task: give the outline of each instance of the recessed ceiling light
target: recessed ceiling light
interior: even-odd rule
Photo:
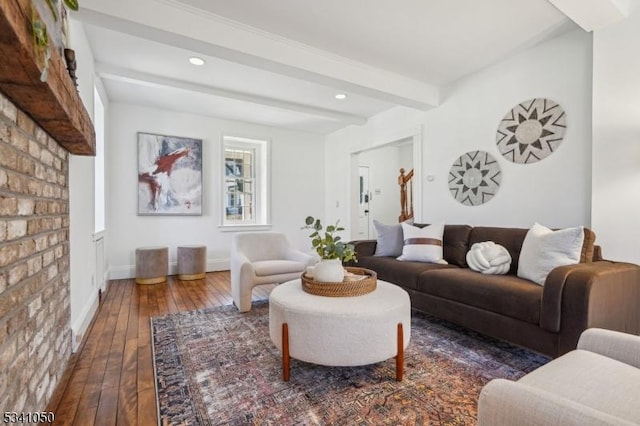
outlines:
[[[197,66],[201,66],[205,64],[205,62],[202,58],[198,57],[190,57],[189,60],[190,63]]]
[[[347,95],[343,93],[338,93],[340,94],[336,94],[335,97],[336,99],[343,100],[347,98]]]

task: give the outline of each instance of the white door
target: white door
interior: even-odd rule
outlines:
[[[370,171],[368,166],[359,166],[359,204],[358,239],[370,239],[370,198],[371,194],[369,190],[369,173]]]

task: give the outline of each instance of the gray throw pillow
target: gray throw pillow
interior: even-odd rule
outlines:
[[[388,256],[397,257],[402,254],[403,246],[403,231],[400,223],[391,225],[386,225],[376,220],[373,220],[377,235],[377,242],[375,256]],[[413,223],[412,219],[404,223]]]

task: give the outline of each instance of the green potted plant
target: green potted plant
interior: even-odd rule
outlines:
[[[357,261],[355,252],[355,248],[352,244],[344,243],[339,235],[334,235],[345,229],[339,225],[339,221],[324,228],[320,220],[309,215],[305,220],[305,226],[301,229],[310,229],[314,231],[309,235],[312,241],[312,247],[320,257],[321,261],[313,268],[313,276],[315,281],[322,282],[339,282],[343,281],[345,272],[341,262],[350,261]]]

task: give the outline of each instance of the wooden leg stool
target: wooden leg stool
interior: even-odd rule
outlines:
[[[141,284],[155,284],[164,282],[167,280],[168,268],[168,247],[142,247],[136,249],[136,283]]]
[[[179,246],[177,250],[177,257],[178,279],[183,280],[191,280],[204,279],[206,275],[206,246],[200,245],[188,245],[186,246]]]

